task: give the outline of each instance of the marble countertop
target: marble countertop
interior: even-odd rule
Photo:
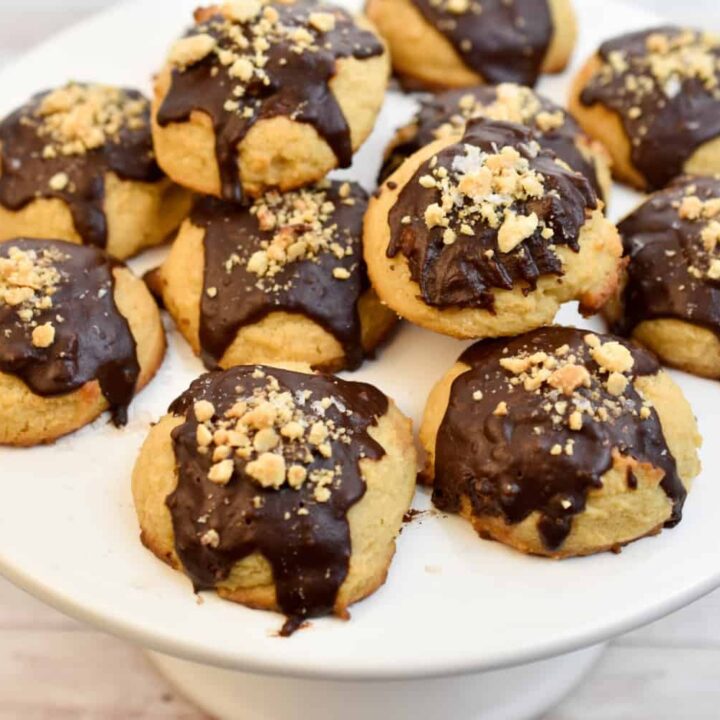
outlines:
[[[205,717],[177,696],[154,671],[139,649],[67,619],[0,579],[0,720],[41,720],[61,718],[159,720],[201,720]],[[584,684],[543,720],[718,720],[720,704],[720,591],[663,620],[615,640]],[[0,65],[58,29],[116,0],[0,0]],[[681,4],[674,0],[631,0],[678,22],[720,29],[720,5],[717,0],[695,0]]]

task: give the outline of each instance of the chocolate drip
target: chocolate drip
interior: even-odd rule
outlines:
[[[143,182],[157,182],[164,175],[155,161],[150,129],[149,102],[142,115],[143,123],[139,128],[122,127],[115,139],[110,138],[100,147],[80,154],[47,156],[43,151],[49,141],[37,133],[42,119],[37,116],[42,102],[50,93],[46,92],[33,97],[30,102],[0,122],[0,204],[9,211],[18,212],[38,198],[61,200],[68,206],[77,232],[85,243],[103,248],[107,245],[108,230],[105,212],[105,177],[108,172],[115,173],[120,179]],[[51,188],[51,179],[62,174],[67,175],[67,184],[60,189]],[[129,102],[145,100],[140,92],[132,90],[122,90]]]
[[[193,383],[188,391],[172,404],[169,411],[186,419],[172,434],[178,470],[178,487],[167,499],[173,522],[176,550],[197,590],[211,589],[228,578],[235,564],[257,551],[271,564],[279,608],[289,617],[284,632],[289,635],[305,618],[332,613],[340,587],[347,576],[352,549],[348,513],[367,491],[359,465],[361,459],[378,460],[385,452],[367,433],[388,410],[388,399],[372,386],[344,381],[328,376],[314,376],[265,367],[260,370],[279,381],[280,392],[288,391],[298,398],[305,390],[312,393],[308,402],[335,397],[346,411],[332,403],[324,416],[351,435],[351,443],[332,440],[332,457],[326,459],[316,454],[308,471],[342,467],[328,502],[317,502],[308,482],[297,491],[286,485],[279,489],[263,489],[245,473],[246,462],[236,457],[234,474],[228,485],[220,486],[208,480],[211,457],[197,453],[197,421],[191,407],[198,400],[210,400],[219,416],[241,399],[264,387],[266,380],[257,376],[256,367],[240,367],[205,375]],[[221,541],[216,549],[201,542],[201,537],[211,529],[217,532]]]
[[[710,259],[718,256],[716,249],[710,254],[705,250],[701,236],[706,223],[682,219],[678,213],[678,208],[688,189],[702,201],[720,198],[720,180],[708,177],[684,177],[665,190],[658,192],[620,223],[619,228],[623,241],[625,254],[629,259],[623,302],[623,314],[612,330],[628,336],[642,321],[673,318],[705,327],[720,336],[720,280],[710,278],[706,275]]]
[[[248,258],[272,240],[276,230],[261,230],[257,215],[244,207],[210,198],[199,199],[191,215],[191,223],[205,230],[204,242],[205,264],[200,319],[200,341],[203,360],[208,368],[215,368],[241,328],[259,321],[272,312],[300,313],[316,322],[336,338],[344,350],[349,369],[358,368],[363,358],[361,327],[357,304],[362,294],[370,287],[362,255],[362,224],[368,197],[359,185],[350,185],[350,194],[344,199],[339,194],[342,183],[333,181],[324,192],[325,200],[333,202],[335,208],[327,225],[337,226],[336,241],[342,248],[350,248],[351,253],[339,259],[331,251],[321,252],[316,257],[288,262],[277,274],[260,285],[258,276],[247,269]],[[349,278],[342,280],[334,278],[333,270],[337,268],[348,270]],[[233,255],[238,261],[228,263]]]
[[[381,183],[397,170],[406,159],[419,150],[442,136],[438,131],[449,124],[461,132],[468,118],[463,116],[461,102],[468,96],[473,97],[478,105],[485,107],[498,102],[498,87],[487,85],[444,92],[422,100],[420,109],[413,122],[415,127],[412,136],[393,149],[383,164],[380,175]],[[592,186],[598,196],[602,197],[602,191],[594,165],[580,151],[577,144],[583,133],[576,121],[562,108],[543,96],[533,95],[539,106],[526,123],[535,133],[537,142],[543,147],[552,151],[574,170],[581,173]],[[532,125],[540,113],[553,113],[562,112],[564,122],[558,127],[543,131]],[[477,116],[483,116],[481,107],[477,112]]]
[[[425,210],[438,199],[437,189],[421,187],[418,179],[429,172],[432,160],[425,161],[402,191],[389,215],[391,239],[387,252],[389,258],[401,252],[407,257],[412,279],[419,284],[423,300],[429,305],[440,307],[457,306],[494,310],[493,288],[510,290],[520,283],[527,292],[534,289],[540,276],[563,274],[562,263],[552,246],[563,245],[578,253],[580,231],[586,221],[586,210],[597,208],[597,198],[586,179],[556,163],[554,152],[534,146],[534,135],[528,128],[520,125],[475,119],[471,121],[461,142],[449,146],[437,154],[437,166],[451,168],[454,159],[465,155],[465,145],[475,146],[492,155],[507,145],[513,147],[530,162],[530,167],[543,177],[545,192],[542,198],[516,203],[517,214],[534,214],[555,232],[550,242],[542,237],[540,228],[510,253],[500,253],[498,246],[498,230],[477,219],[471,236],[459,233],[455,242],[449,246],[443,242],[443,227],[426,228]]]
[[[484,0],[480,3],[471,2],[469,11],[461,13],[451,13],[441,7],[433,0],[411,0],[425,19],[445,37],[470,69],[480,75],[484,81],[490,84],[509,82],[532,86],[536,83],[553,35],[553,23],[547,0]]]
[[[127,422],[127,409],[133,397],[140,370],[136,355],[136,344],[127,321],[115,305],[113,268],[120,266],[96,248],[57,241],[22,239],[0,244],[0,257],[7,257],[11,248],[40,252],[52,248],[63,255],[55,265],[63,277],[52,297],[52,307],[39,313],[35,319],[38,326],[50,322],[55,330],[55,341],[47,348],[36,347],[32,341],[32,326],[20,321],[15,307],[0,303],[0,371],[20,377],[37,396],[52,397],[67,394],[94,380],[98,381],[103,395],[110,406],[115,424],[122,425]]]
[[[675,27],[663,27],[625,35],[604,43],[598,52],[601,59],[607,66],[613,53],[623,53],[627,67],[623,72],[614,72],[609,76],[600,72],[591,79],[581,94],[581,102],[588,107],[599,103],[618,114],[631,142],[633,163],[646,179],[649,189],[660,189],[684,171],[684,164],[698,147],[720,135],[720,94],[715,90],[708,90],[699,77],[678,78],[676,89],[668,91],[648,69],[646,41],[650,35],[662,34],[672,39],[689,32]],[[720,78],[720,45],[706,51],[713,57],[716,85]],[[702,34],[692,33],[699,42]],[[634,88],[642,88],[642,94],[638,95]]]
[[[194,111],[203,112],[211,118],[216,136],[216,154],[221,180],[221,195],[226,200],[240,202],[244,197],[238,162],[238,147],[252,127],[260,120],[283,116],[312,125],[335,153],[340,167],[349,167],[352,159],[352,145],[348,123],[329,86],[335,74],[337,59],[352,57],[361,60],[383,54],[383,46],[372,33],[359,29],[347,13],[334,7],[319,5],[313,0],[297,0],[292,4],[273,3],[283,26],[300,27],[315,32],[308,22],[309,13],[323,10],[333,13],[336,19],[335,28],[321,35],[318,50],[297,53],[291,50],[292,41],[272,42],[267,52],[268,60],[264,66],[269,82],[265,84],[256,77],[244,86],[245,91],[238,112],[224,109],[228,100],[235,99],[231,89],[238,83],[231,78],[227,68],[213,55],[182,71],[173,70],[171,87],[158,112],[157,119],[161,126],[188,121]],[[222,30],[223,16],[216,15],[190,30],[187,35],[208,34],[215,38],[221,49],[232,49],[232,42]],[[246,26],[238,24],[237,29],[252,43],[252,36]],[[246,108],[252,109],[252,117],[244,117],[241,111]]]
[[[435,485],[432,502],[445,512],[459,512],[463,497],[469,498],[474,516],[503,517],[510,524],[520,523],[534,512],[539,512],[538,531],[548,551],[558,550],[571,531],[574,517],[584,511],[589,491],[602,488],[602,476],[613,466],[613,452],[662,469],[665,473],[660,485],[673,503],[673,513],[665,526],[672,527],[680,521],[686,493],[654,408],[646,419],[638,419],[629,409],[640,409],[644,400],[630,384],[623,395],[627,410],[614,420],[602,422],[586,417],[581,430],[572,432],[565,426],[554,426],[546,408],[547,398],[508,384],[508,373],[499,364],[501,359],[522,351],[551,353],[566,344],[572,353],[583,349],[585,331],[569,328],[554,327],[537,330],[517,338],[482,341],[471,347],[459,359],[471,369],[454,380],[448,407],[437,437]],[[633,377],[652,375],[659,371],[659,365],[651,353],[624,342],[634,358]],[[592,392],[600,392],[600,401],[618,401],[600,386],[591,390],[580,386],[576,391],[589,400]],[[554,445],[565,446],[569,440],[574,440],[573,453],[550,454]],[[507,415],[493,414],[500,400],[507,403]],[[582,363],[593,375],[600,370],[593,360]],[[482,399],[473,394],[481,388]],[[599,336],[604,342],[613,338]]]

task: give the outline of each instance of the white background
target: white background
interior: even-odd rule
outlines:
[[[88,720],[122,718],[172,718],[191,720],[202,718],[159,681],[140,653],[121,642],[82,627],[48,609],[0,580],[0,720],[81,717]],[[616,641],[582,688],[545,720],[715,720],[720,717],[720,594],[716,594],[667,619]],[[0,0],[0,65],[58,29],[117,0]],[[652,9],[677,22],[720,31],[720,2],[716,0],[633,0],[637,5]]]

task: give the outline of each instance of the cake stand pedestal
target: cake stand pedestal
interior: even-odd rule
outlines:
[[[154,652],[148,652],[151,662],[179,693],[218,720],[304,720],[310,716],[315,720],[368,720],[372,718],[384,718],[388,720],[455,720],[529,720],[537,717],[553,707],[581,681],[602,655],[606,645],[600,644],[584,650],[517,667],[459,676],[398,681],[345,681],[300,679],[245,673],[201,665]]]

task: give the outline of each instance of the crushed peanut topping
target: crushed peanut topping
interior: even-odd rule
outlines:
[[[319,262],[320,256],[335,257],[339,265],[331,270],[334,280],[343,281],[351,278],[351,271],[339,263],[353,255],[353,237],[349,228],[340,226],[334,220],[338,202],[329,199],[327,182],[317,186],[282,194],[273,190],[256,201],[248,211],[256,217],[260,231],[272,234],[271,238],[260,243],[261,248],[248,256],[240,246],[225,262],[225,270],[230,273],[236,265],[244,264],[248,272],[257,276],[256,287],[266,291],[286,290],[293,280],[287,280],[284,286],[279,285],[276,277],[291,264],[302,261]],[[341,203],[354,204],[354,198],[349,197],[350,187],[345,191],[340,187]],[[359,259],[351,267],[352,271],[359,266]]]
[[[586,421],[609,422],[630,412],[644,421],[651,417],[651,406],[646,400],[640,405],[624,395],[631,383],[634,359],[630,351],[621,343],[611,340],[603,341],[595,334],[587,334],[579,351],[570,351],[567,345],[552,351],[523,351],[518,354],[501,358],[498,364],[507,374],[507,390],[511,394],[521,387],[525,392],[536,394],[544,400],[542,407],[555,428],[565,428],[573,432],[581,432]],[[575,441],[571,439],[563,445],[555,444],[549,452],[553,455],[573,455]],[[512,415],[512,404],[502,400],[494,411],[494,415]],[[588,363],[595,363],[598,368],[593,371],[588,369]],[[538,425],[537,432],[542,433],[542,428]]]
[[[266,382],[248,397],[241,387],[237,388],[238,398],[234,405],[220,417],[212,403],[202,399],[194,404],[193,411],[198,424],[196,434],[197,452],[213,459],[207,477],[215,484],[225,485],[231,481],[237,469],[237,461],[244,461],[244,473],[262,488],[276,490],[286,487],[298,490],[310,482],[316,502],[325,503],[332,497],[332,489],[341,476],[341,466],[313,468],[312,464],[333,460],[333,442],[350,443],[351,437],[347,428],[338,428],[335,422],[325,415],[331,405],[344,414],[349,412],[336,397],[313,398],[313,391],[305,390],[294,393],[281,390],[277,379],[258,368],[254,373]]]
[[[543,176],[532,169],[529,160],[511,146],[504,147],[496,153],[487,153],[474,145],[464,144],[464,155],[455,156],[450,170],[436,164],[428,174],[420,176],[418,182],[425,189],[437,188],[439,199],[427,207],[424,217],[427,228],[441,227],[452,232],[445,239],[445,244],[453,244],[457,235],[455,229],[462,234],[472,234],[472,226],[481,222],[498,231],[498,246],[501,253],[510,253],[525,240],[547,227],[535,213],[522,214],[517,211],[518,203],[541,198],[545,192]],[[537,143],[531,142],[530,153],[540,151]]]
[[[447,122],[439,126],[434,132],[437,139],[444,138],[463,132],[469,120],[482,117],[492,120],[518,123],[533,127],[543,134],[561,128],[567,120],[565,112],[560,108],[550,111],[545,109],[541,100],[531,88],[511,83],[504,83],[496,86],[496,97],[492,102],[484,103],[471,93],[464,94],[458,102],[457,111]]]
[[[61,156],[83,155],[110,142],[118,142],[120,134],[124,129],[137,130],[147,127],[148,102],[144,98],[132,95],[120,88],[98,85],[84,85],[71,83],[44,96],[35,110],[23,118],[24,123],[35,127],[37,134],[45,143],[42,153],[44,158],[49,159]],[[66,174],[60,172],[50,180],[51,189],[60,191],[67,188],[69,180]]]
[[[687,269],[691,276],[698,280],[720,280],[720,249],[718,245],[720,241],[720,197],[710,197],[704,200],[695,194],[697,190],[696,185],[690,184],[685,189],[683,199],[674,202],[679,219],[697,227],[698,237],[698,243],[690,254],[691,261]]]
[[[679,94],[683,81],[696,80],[701,83],[705,90],[720,100],[720,60],[717,55],[720,45],[718,38],[709,34],[686,30],[678,33],[655,32],[647,35],[643,54],[615,50],[609,53],[607,60],[600,71],[598,79],[601,85],[608,85],[620,77],[625,77],[624,88],[631,118],[636,120],[642,117],[642,106],[647,97],[658,91],[668,99],[673,99]]]
[[[7,257],[0,257],[0,305],[6,305],[14,308],[19,322],[29,330],[33,345],[40,348],[46,348],[52,345],[55,339],[55,329],[52,322],[38,323],[39,316],[53,309],[53,297],[61,283],[66,279],[56,265],[67,258],[56,248],[46,248],[39,252],[11,246],[7,253]]]

